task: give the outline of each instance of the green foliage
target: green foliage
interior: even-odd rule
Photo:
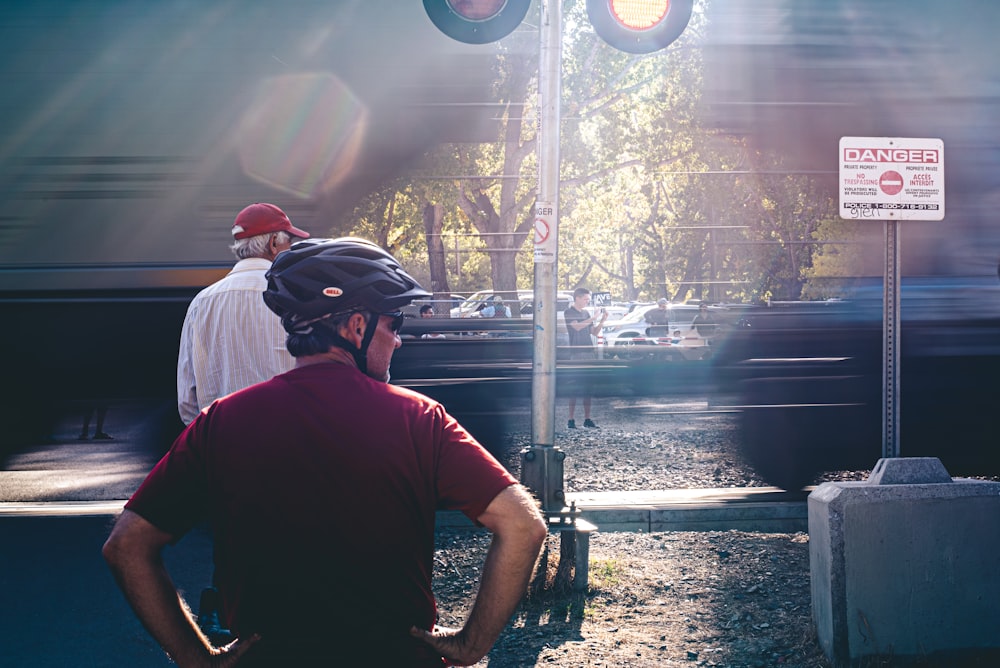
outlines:
[[[871,222],[843,220],[838,217],[820,221],[813,234],[815,239],[820,242],[813,256],[812,266],[804,273],[803,299],[846,298],[852,296],[852,291],[860,285],[859,277],[878,274],[878,257],[871,257],[872,239],[873,228]]]
[[[851,242],[845,225],[838,226],[828,183],[786,169],[780,156],[761,154],[741,138],[721,135],[701,123],[699,94],[704,84],[698,39],[707,28],[698,6],[685,33],[666,50],[642,56],[618,52],[598,38],[587,21],[584,0],[564,1],[560,162],[558,288],[571,289],[579,285],[612,292],[618,298],[652,300],[662,296],[675,300],[751,301],[826,297],[847,289],[850,282],[831,280],[861,270],[851,253],[852,244],[828,244],[829,239]],[[531,286],[533,278],[532,211],[538,180],[536,150],[537,33],[518,30],[497,47],[494,94],[503,111],[496,143],[443,145],[430,152],[412,173],[371,194],[354,212],[353,232],[373,239],[395,251],[417,278],[430,280],[421,211],[427,202],[443,205],[447,279],[453,291],[468,292],[489,287],[503,291]]]

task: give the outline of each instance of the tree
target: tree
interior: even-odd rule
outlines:
[[[448,281],[443,239],[443,227],[444,209],[442,205],[425,201],[422,208],[422,215],[428,250],[428,264],[431,278],[430,288],[434,295],[435,300],[448,299],[451,292]]]
[[[812,265],[804,274],[805,282],[802,293],[804,299],[846,298],[851,296],[853,290],[861,286],[861,277],[879,275],[883,269],[877,265],[880,259],[878,252],[873,253],[872,248],[878,248],[881,241],[871,238],[881,231],[880,225],[873,227],[870,222],[845,220],[831,217],[820,221],[813,234],[818,244],[813,254]]]
[[[500,178],[473,178],[461,180],[456,186],[456,203],[479,234],[490,258],[490,277],[494,291],[516,295],[517,287],[516,255],[533,229],[533,207],[536,189],[530,178],[506,178],[510,176],[525,174],[528,161],[535,149],[536,139],[526,128],[524,112],[528,100],[533,68],[537,70],[537,59],[524,52],[510,51],[497,60],[501,75],[497,88],[505,108],[502,125],[502,141],[495,147],[481,147],[477,150],[460,150],[460,166],[465,169],[496,170]]]
[[[582,283],[631,299],[706,299],[724,301],[800,298],[812,271],[817,225],[831,215],[833,202],[813,178],[784,169],[781,157],[751,149],[745,140],[704,127],[701,120],[702,63],[697,45],[704,18],[697,10],[687,31],[668,50],[640,56],[619,52],[598,39],[586,22],[583,2],[566,2],[564,26],[560,206],[559,288],[570,289]],[[407,183],[396,183],[398,198],[372,197],[365,222],[378,235],[377,224],[400,227],[380,232],[387,243],[396,244],[408,260],[425,263],[434,291],[443,290],[452,271],[459,287],[480,288],[487,275],[493,290],[512,292],[531,278],[533,257],[523,246],[532,230],[537,180],[536,138],[532,112],[536,93],[537,48],[534,34],[515,34],[502,41],[496,63],[494,98],[501,108],[498,142],[485,144],[447,144],[432,150]],[[454,263],[441,260],[450,249],[439,241],[449,234],[469,242],[462,255]]]

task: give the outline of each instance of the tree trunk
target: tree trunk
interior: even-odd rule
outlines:
[[[625,301],[635,301],[638,297],[638,291],[635,286],[634,263],[634,253],[632,245],[628,245],[622,249],[621,259],[622,263],[621,272],[626,290],[624,297]]]
[[[501,249],[491,253],[491,278],[494,291],[502,295],[506,303],[510,306],[512,317],[518,317],[520,309],[517,293],[516,254],[513,250]]]
[[[480,235],[490,260],[490,274],[493,290],[502,295],[509,304],[514,318],[519,315],[517,294],[516,251],[522,247],[529,234],[533,233],[535,196],[533,191],[520,192],[518,179],[504,179],[500,185],[499,201],[494,204],[488,191],[489,177],[465,180],[457,193],[457,203]],[[528,91],[531,80],[531,57],[511,52],[506,58],[510,63],[507,83],[508,107],[501,137],[503,145],[500,174],[520,174],[523,163],[534,152],[535,138],[523,139],[522,134],[523,119],[519,106],[528,99]]]
[[[433,294],[434,304],[441,304],[441,308],[435,308],[435,311],[444,314],[450,312],[450,288],[448,283],[445,254],[442,233],[444,210],[442,205],[425,202],[422,212],[431,280],[430,290]]]

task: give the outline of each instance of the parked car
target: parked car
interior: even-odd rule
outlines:
[[[454,308],[458,306],[466,300],[466,296],[459,294],[450,294],[448,300],[436,300],[432,298],[415,300],[402,308],[405,317],[410,318],[417,318],[421,307],[427,304],[431,304],[434,308],[436,316],[442,316],[448,313]]]
[[[480,312],[484,308],[490,304],[494,298],[496,293],[492,290],[482,290],[475,292],[450,310],[450,316],[453,318],[459,318],[478,317]],[[506,301],[510,301],[507,295],[503,295]]]
[[[491,303],[496,293],[492,290],[481,290],[468,297],[460,304],[451,310],[451,318],[480,317],[481,310]],[[533,290],[517,290],[518,307],[517,316],[531,316],[533,312],[534,294]],[[573,301],[571,292],[559,291],[557,295],[557,311],[560,315]],[[513,306],[509,294],[500,292],[508,306]]]
[[[631,304],[618,302],[612,302],[599,306],[599,308],[604,308],[608,314],[608,318],[607,323],[620,320],[629,314],[630,310],[633,306]]]
[[[667,357],[675,359],[698,360],[708,358],[709,342],[699,335],[692,324],[699,309],[698,301],[682,304],[667,304],[670,335],[662,337],[647,337],[648,325],[644,319],[646,312],[659,307],[655,304],[646,304],[635,307],[632,311],[619,320],[606,322],[597,343],[604,358],[616,357],[622,359],[640,359],[644,357]],[[723,329],[729,320],[726,307],[709,305],[709,310]]]

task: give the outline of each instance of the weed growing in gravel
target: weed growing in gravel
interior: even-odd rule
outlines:
[[[620,583],[622,574],[622,570],[618,561],[614,559],[608,559],[606,560],[592,560],[590,563],[590,581],[593,588],[598,589],[604,587],[612,587]]]

